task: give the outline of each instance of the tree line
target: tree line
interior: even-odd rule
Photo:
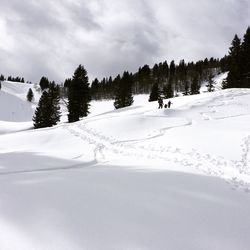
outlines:
[[[131,82],[132,94],[149,94],[151,91],[153,86],[156,85],[167,95],[173,95],[178,92],[186,92],[192,91],[192,87],[198,88],[191,83],[195,82],[200,83],[208,80],[210,75],[214,75],[227,70],[227,56],[222,59],[217,59],[213,58],[201,60],[197,62],[192,62],[186,63],[183,59],[177,64],[172,60],[169,65],[167,61],[156,64],[151,68],[147,65],[141,66],[135,74],[130,73],[131,77]],[[116,95],[116,92],[122,77],[118,74],[115,78],[109,77],[101,79],[103,80],[94,79],[91,85],[91,94],[94,100],[107,99],[114,99]]]
[[[57,86],[58,90],[52,90],[56,86],[45,77],[41,77],[40,86],[43,92],[34,117],[34,125],[36,128],[41,127],[54,126],[60,119],[60,114],[59,95],[63,98],[67,98],[68,118],[68,122],[75,122],[89,114],[90,100],[110,99],[114,99],[114,107],[117,109],[129,106],[133,104],[133,95],[138,94],[149,94],[149,101],[154,101],[161,96],[165,98],[172,98],[178,93],[185,95],[199,94],[202,81],[207,81],[207,87],[208,91],[214,91],[214,85],[213,78],[216,74],[229,71],[228,77],[223,84],[223,88],[240,87],[250,87],[250,28],[248,28],[242,42],[237,35],[234,38],[228,54],[221,59],[210,58],[206,58],[197,62],[186,62],[182,60],[177,64],[172,60],[169,65],[167,61],[156,64],[151,68],[147,65],[140,67],[136,73],[131,73],[125,70],[122,75],[118,75],[114,78],[111,77],[103,78],[100,82],[96,77],[90,85],[86,69],[81,65],[76,69],[72,77],[65,80],[63,87]],[[45,121],[50,116],[54,117],[53,121],[43,122],[37,121],[46,117]]]
[[[2,73],[0,76],[0,81],[7,81],[5,80],[9,81],[16,82],[24,83],[25,81],[23,77],[18,77],[20,76],[15,77],[9,76],[6,78]]]
[[[227,78],[225,82],[223,84],[223,88],[250,88],[250,28],[249,26],[242,40],[236,34],[232,41],[231,46],[229,49],[228,62],[228,69],[229,73]]]

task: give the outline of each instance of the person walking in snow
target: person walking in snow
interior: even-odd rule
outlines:
[[[172,107],[171,106],[171,104],[174,104],[169,100],[168,104],[168,108]]]
[[[163,100],[160,96],[158,99],[158,103],[159,105],[158,109],[162,109],[163,107]]]

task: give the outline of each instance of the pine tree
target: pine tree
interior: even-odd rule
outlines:
[[[214,83],[212,74],[210,74],[209,77],[208,84],[206,85],[208,92],[213,92],[214,90]]]
[[[174,77],[176,72],[176,68],[174,60],[172,62],[171,60],[170,67],[170,77]]]
[[[157,101],[159,97],[160,93],[158,85],[158,83],[155,83],[152,87],[149,99],[149,102]]]
[[[133,103],[132,88],[133,80],[133,76],[127,72],[125,71],[117,87],[116,92],[115,100],[114,105],[116,109],[123,108],[129,106],[131,106]]]
[[[75,70],[71,83],[69,84],[68,91],[68,121],[70,122],[74,122],[79,121],[80,118],[88,115],[89,111],[90,104],[89,104],[91,100],[90,89],[88,79],[87,72],[83,66],[79,64],[79,67]]]
[[[99,99],[98,92],[100,88],[100,83],[98,79],[96,78],[92,81],[91,88],[91,95],[93,99]]]
[[[58,121],[60,121],[60,107],[59,103],[60,99],[59,92],[59,86],[56,86],[54,82],[52,82],[49,87],[49,89],[44,91],[39,101],[38,106],[35,112],[35,114],[33,118],[34,126],[35,128],[39,128],[52,127],[52,126],[57,124]]]
[[[241,77],[242,81],[242,86],[240,87],[245,87],[249,88],[250,86],[250,28],[249,26],[244,36],[242,44],[242,63],[241,61],[240,66],[242,69],[242,73]]]
[[[139,85],[139,92],[142,93],[149,93],[151,89],[152,79],[151,73],[151,69],[150,69],[149,65],[145,65],[141,68],[139,68],[137,76],[137,78]]]
[[[31,88],[29,88],[27,95],[27,101],[31,102],[33,100],[34,96],[33,92]]]
[[[188,81],[185,81],[184,90],[183,95],[185,96],[189,95],[190,91],[188,90],[190,89]]]
[[[3,74],[1,74],[0,77],[0,81],[5,81],[5,78]]]
[[[40,80],[40,83],[39,84],[42,91],[48,88],[49,88],[49,82],[48,78],[43,76]]]
[[[65,78],[64,84],[64,88],[68,88],[71,83],[72,79],[70,78],[66,79]]]
[[[227,88],[240,87],[241,85],[241,59],[242,55],[241,46],[241,41],[237,35],[236,34],[232,42],[231,46],[229,50],[229,71],[228,76],[224,84],[223,83],[223,88]]]
[[[173,84],[169,83],[163,87],[163,93],[165,98],[168,99],[173,97],[174,95],[173,88],[172,90],[172,85]]]
[[[49,119],[50,113],[50,106],[49,97],[47,91],[44,91],[42,95],[39,100],[38,106],[36,109],[35,114],[33,118],[34,126],[34,128],[41,128],[50,127]]]
[[[1,91],[2,84],[0,80],[0,89]]]
[[[197,74],[196,73],[193,77],[190,90],[190,94],[192,95],[199,94],[200,92],[200,86],[199,79]]]
[[[49,95],[51,103],[51,118],[50,116],[52,126],[58,124],[56,123],[60,121],[61,114],[60,109],[60,89],[58,85],[56,85],[54,81],[50,83],[49,88]]]

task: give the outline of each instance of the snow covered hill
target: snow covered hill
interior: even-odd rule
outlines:
[[[93,102],[91,108],[92,114],[81,121],[73,124],[62,123],[55,127],[37,130],[28,130],[0,135],[0,249],[50,250],[87,249],[195,249],[244,250],[249,249],[250,212],[250,89],[229,89],[193,96],[173,98],[173,108],[159,110],[156,102],[148,103],[145,95],[136,96],[133,107],[113,111],[112,101]],[[15,123],[18,129],[22,130],[23,123]]]
[[[0,97],[0,134],[22,130],[27,129],[32,127],[32,119],[36,105],[40,97],[40,95],[35,85],[33,84],[20,83],[7,81],[3,81],[1,84]],[[26,97],[28,92],[29,88],[31,88],[34,94],[34,99],[32,103],[28,102]]]

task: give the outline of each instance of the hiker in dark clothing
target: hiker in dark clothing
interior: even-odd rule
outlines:
[[[159,106],[158,109],[162,109],[163,107],[163,99],[161,98],[159,98],[158,101]]]
[[[168,108],[172,107],[171,106],[171,104],[174,104],[169,100],[168,104]]]

